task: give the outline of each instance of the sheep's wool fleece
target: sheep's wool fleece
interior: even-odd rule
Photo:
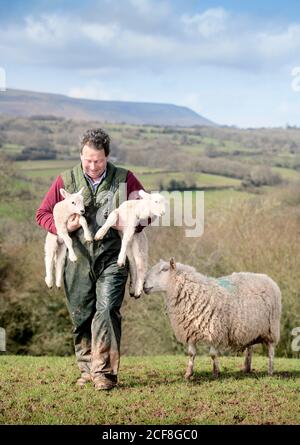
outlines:
[[[223,349],[229,348],[238,350],[242,350],[255,343],[261,343],[278,342],[280,333],[281,293],[276,283],[266,275],[245,272],[235,273],[229,276],[216,279],[199,274],[190,267],[177,263],[176,270],[171,271],[166,296],[167,307],[173,329],[178,340],[184,343],[190,341],[194,342],[201,341],[210,345]]]

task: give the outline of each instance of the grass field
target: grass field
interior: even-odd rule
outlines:
[[[221,358],[222,374],[216,381],[211,374],[211,360],[207,357],[198,357],[195,374],[192,381],[186,382],[183,377],[187,357],[181,356],[145,357],[123,357],[121,363],[119,387],[109,392],[96,392],[91,384],[81,389],[75,386],[78,373],[74,358],[14,356],[0,356],[1,375],[0,380],[0,424],[7,424],[147,424],[175,424],[179,425],[196,424],[300,424],[300,363],[298,359],[275,358],[275,373],[273,377],[267,376],[267,357],[254,356],[252,375],[245,375],[241,372],[243,357],[225,357]]]
[[[55,177],[65,170],[74,166],[77,162],[77,160],[46,160],[44,161],[20,161],[16,162],[17,166],[24,175],[31,179],[40,178],[49,179]],[[134,172],[146,189],[152,190],[156,190],[162,179],[165,185],[172,179],[183,181],[189,179],[192,173],[172,172],[164,171],[161,169],[130,165],[119,165]],[[208,187],[225,187],[232,186],[232,187],[240,185],[240,180],[219,175],[215,175],[199,173],[192,174],[193,180],[197,186],[205,188]]]

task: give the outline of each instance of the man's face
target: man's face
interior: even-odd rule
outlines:
[[[82,149],[81,158],[82,167],[84,172],[93,179],[99,178],[105,170],[107,165],[107,161],[108,159],[105,155],[104,149],[98,150],[86,144]]]

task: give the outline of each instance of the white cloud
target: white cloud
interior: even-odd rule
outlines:
[[[264,25],[255,23],[251,18],[240,17],[222,8],[210,8],[198,14],[178,16],[171,10],[168,2],[157,3],[149,0],[127,0],[126,4],[129,9],[127,16],[117,15],[114,3],[109,4],[108,10],[113,9],[115,16],[108,17],[105,11],[100,16],[100,9],[92,17],[51,14],[43,14],[39,16],[29,16],[25,18],[25,27],[18,25],[7,25],[2,31],[1,48],[5,57],[11,60],[51,66],[78,69],[104,70],[116,67],[127,69],[144,69],[162,71],[172,69],[191,69],[202,66],[219,66],[249,70],[266,70],[277,69],[286,64],[299,64],[300,37],[300,23],[282,26],[280,30],[270,23]],[[172,24],[169,28],[157,19],[157,14],[162,16],[168,12]],[[155,26],[149,28],[151,21],[149,17],[152,13],[156,18]],[[135,19],[128,17],[130,12]],[[147,26],[143,29],[144,20]]]
[[[120,32],[119,26],[115,23],[102,25],[98,24],[89,23],[85,24],[85,23],[79,27],[79,31],[80,31],[83,37],[86,37],[91,40],[100,45],[107,45],[113,42],[118,36]]]
[[[197,33],[205,38],[209,38],[218,34],[225,31],[227,27],[229,18],[229,13],[220,7],[218,8],[212,8],[207,10],[201,14],[190,15],[184,14],[182,17],[182,21],[184,25],[185,31],[189,33]]]
[[[83,86],[77,86],[70,88],[70,89],[67,95],[74,98],[88,99],[97,100],[110,100],[133,101],[137,99],[120,88],[108,87],[104,82],[98,81],[93,81]]]
[[[57,46],[64,44],[66,40],[67,35],[70,35],[71,27],[71,22],[66,18],[65,20],[62,16],[55,14],[48,15],[42,15],[41,17],[37,18],[30,16],[25,17],[25,38],[26,38],[33,43],[41,46],[45,45],[46,46],[52,45]]]

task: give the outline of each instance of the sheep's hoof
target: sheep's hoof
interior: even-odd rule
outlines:
[[[141,293],[137,294],[135,294],[132,296],[136,299],[139,299],[141,297]]]
[[[93,241],[93,239],[91,238],[85,238],[85,242],[90,243],[94,242]]]
[[[77,262],[77,257],[76,256],[72,257],[74,256],[70,256],[69,258],[71,262]]]
[[[186,380],[190,380],[190,379],[192,375],[192,373],[188,372],[186,372],[184,376],[184,377]]]

